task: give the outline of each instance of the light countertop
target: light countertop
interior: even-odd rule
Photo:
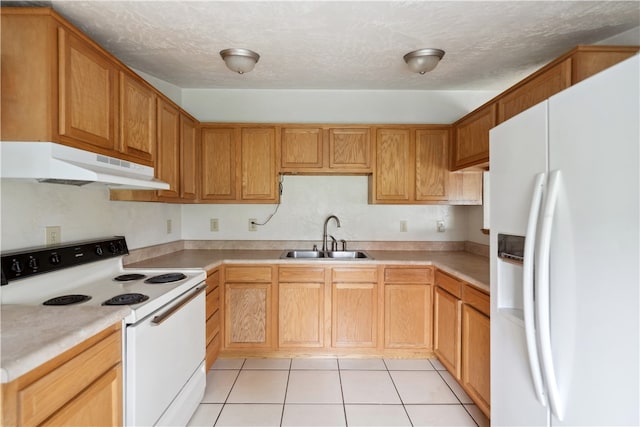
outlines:
[[[0,342],[1,347],[0,370],[0,383],[8,383],[79,344],[108,327],[119,322],[130,313],[130,308],[126,306],[97,307],[93,306],[65,306],[63,311],[58,307],[19,305],[1,305]]]
[[[328,264],[337,265],[346,263],[362,265],[373,264],[433,265],[459,278],[484,291],[489,293],[489,259],[481,256],[462,251],[387,251],[371,250],[365,251],[374,258],[367,260],[322,260],[280,259],[284,250],[230,250],[188,249],[126,265],[127,268],[202,268],[206,270],[210,270],[224,263],[273,263],[293,265],[310,264]]]

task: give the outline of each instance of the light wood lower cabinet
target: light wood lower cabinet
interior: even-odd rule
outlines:
[[[220,328],[221,324],[220,319],[221,314],[220,305],[220,270],[217,268],[209,271],[206,281],[207,285],[206,302],[206,368],[208,371],[215,361],[220,351]]]
[[[325,267],[281,267],[278,274],[279,278],[278,289],[279,294],[278,319],[278,347],[282,349],[295,348],[322,348],[325,344],[325,322],[326,304]]]
[[[224,270],[225,279],[224,294],[224,327],[225,349],[231,349],[235,348],[271,350],[274,345],[274,315],[277,299],[277,284],[272,283],[272,266],[226,266]]]
[[[332,347],[375,348],[378,343],[377,339],[378,329],[378,305],[379,296],[377,278],[377,268],[344,267],[344,268],[332,268]]]
[[[389,349],[417,349],[432,350],[432,289],[433,273],[431,268],[425,267],[418,268],[404,267],[386,267],[384,271],[384,348]]]
[[[490,318],[468,304],[463,304],[462,309],[462,373],[461,378],[463,387],[485,415],[490,416]]]
[[[51,425],[119,426],[123,423],[122,382],[122,337],[121,326],[117,324],[101,332],[50,361],[9,383],[2,385],[2,426]]]
[[[440,287],[436,287],[434,301],[434,351],[439,360],[456,379],[460,379],[460,324],[461,302],[460,300],[447,292]]]

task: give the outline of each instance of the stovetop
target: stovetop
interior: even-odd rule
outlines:
[[[112,239],[78,242],[53,248],[38,248],[34,250],[20,251],[2,255],[2,271],[9,284],[2,286],[0,297],[1,304],[41,305],[49,299],[71,295],[83,295],[90,298],[72,305],[102,305],[113,298],[126,294],[139,294],[143,295],[142,301],[130,304],[131,313],[124,319],[127,324],[135,323],[177,298],[206,279],[206,273],[200,269],[127,269],[123,267],[123,256],[129,252],[123,237]],[[125,275],[134,280],[122,281],[116,280],[116,277]],[[148,279],[157,278],[161,283],[147,283]],[[62,310],[68,306],[53,306]]]

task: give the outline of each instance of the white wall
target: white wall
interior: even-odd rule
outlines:
[[[388,206],[367,204],[367,176],[285,176],[283,182],[283,193],[278,211],[265,226],[260,226],[256,232],[248,232],[248,219],[254,218],[263,223],[275,209],[277,205],[184,205],[183,210],[183,238],[198,240],[311,240],[321,243],[324,219],[332,214],[338,215],[342,227],[337,229],[334,222],[330,223],[329,231],[335,238],[350,241],[440,241],[447,240],[460,241],[466,239],[466,207],[440,206]],[[219,232],[210,232],[210,218],[219,218]],[[446,232],[437,233],[436,220],[445,220]],[[407,220],[408,232],[400,232],[400,220]]]
[[[640,45],[640,25],[617,35],[601,41],[595,44],[602,45]]]
[[[108,189],[104,186],[96,186],[78,187],[55,184],[43,184],[2,180],[0,193],[1,231],[0,249],[3,251],[45,245],[45,226],[61,226],[61,238],[63,242],[117,235],[125,235],[130,249],[179,240],[181,236],[181,209],[179,205],[155,203],[113,202],[109,200]],[[166,219],[172,219],[173,233],[166,234]]]
[[[297,123],[402,123],[447,124],[452,123],[496,95],[499,91],[413,91],[293,90],[225,90],[203,89],[182,89],[182,107],[200,121],[223,122],[274,122]]]
[[[486,245],[489,245],[489,236],[482,233],[481,230],[483,227],[483,206],[469,206],[466,211],[467,215],[466,232],[466,240]]]

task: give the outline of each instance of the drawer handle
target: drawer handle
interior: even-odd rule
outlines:
[[[196,287],[191,295],[172,307],[164,313],[154,317],[151,322],[154,325],[159,325],[165,321],[184,306],[190,302],[207,289],[207,284]]]

